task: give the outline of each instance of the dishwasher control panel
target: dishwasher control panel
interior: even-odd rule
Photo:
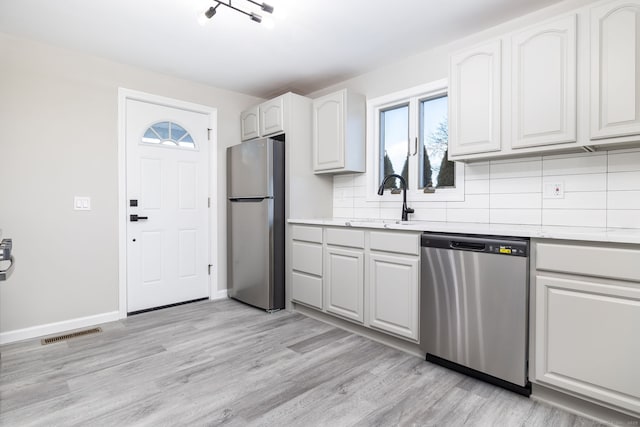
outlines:
[[[493,254],[498,255],[525,257],[529,256],[529,240],[525,239],[511,238],[503,236],[458,235],[451,234],[423,233],[421,241],[421,247],[431,247],[445,249]]]

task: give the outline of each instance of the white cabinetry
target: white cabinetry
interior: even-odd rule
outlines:
[[[283,96],[278,97],[260,104],[259,108],[260,112],[260,132],[261,136],[267,136],[276,134],[282,132],[284,129],[284,101]]]
[[[412,232],[358,229],[342,227],[328,227],[293,225],[293,264],[292,268],[293,284],[291,300],[379,331],[413,342],[419,341],[419,299],[420,232]]]
[[[259,110],[259,106],[255,106],[246,110],[241,113],[241,140],[244,141],[254,139],[260,137]]]
[[[452,55],[450,59],[449,116],[450,124],[450,140],[449,151],[451,156],[499,151],[501,146],[501,40],[494,40],[488,43]]]
[[[269,136],[284,132],[284,105],[286,94],[250,108],[241,113],[241,137],[242,141]]]
[[[322,280],[323,267],[322,228],[296,225],[292,227],[292,235],[293,239],[292,246],[292,292],[291,299],[297,302],[305,304],[315,308],[323,309],[323,291]]]
[[[346,90],[336,92],[313,100],[313,166],[315,173],[332,173],[365,172],[365,100],[363,96]]]
[[[640,416],[640,370],[638,366],[640,355],[640,250],[629,246],[610,247],[582,244],[536,243],[535,299],[534,323],[535,327],[533,381],[538,383],[585,397]]]
[[[546,145],[576,141],[576,98],[577,72],[576,15],[574,14],[516,33],[512,37],[512,87],[511,91],[512,117],[512,131],[511,148],[517,148]]]
[[[333,247],[326,247],[325,252],[325,270],[324,274],[326,293],[326,310],[331,313],[363,323],[364,319],[364,255],[362,250]]]
[[[640,0],[616,0],[591,8],[591,22],[591,140],[605,138],[634,135],[640,135],[640,38]]]
[[[325,233],[324,270],[325,292],[325,303],[326,311],[362,323],[364,318],[364,231],[340,228],[326,228]]]
[[[420,263],[419,252],[419,234],[413,233],[383,232],[371,231],[369,235],[370,250],[367,255],[369,274],[369,299],[368,322],[371,327],[389,332],[415,341],[419,340],[419,267]]]

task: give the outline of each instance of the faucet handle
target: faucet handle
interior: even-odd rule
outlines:
[[[405,208],[406,213],[415,213],[415,210],[412,208],[407,207],[406,210]]]

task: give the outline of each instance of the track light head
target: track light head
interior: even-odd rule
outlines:
[[[211,19],[216,13],[216,8],[214,7],[210,7],[209,9],[204,12],[205,16],[209,19]]]
[[[199,15],[198,20],[199,24],[203,26],[207,24],[212,17],[216,14],[216,11],[217,5],[214,7],[210,7],[201,14]]]
[[[261,9],[265,12],[269,13],[273,13],[274,9],[274,7],[268,4],[264,3],[261,4]]]
[[[259,15],[255,13],[251,12],[250,15],[250,19],[255,22],[260,23],[262,22],[262,17]]]

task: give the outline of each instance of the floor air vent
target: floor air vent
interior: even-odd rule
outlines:
[[[78,337],[86,335],[98,333],[102,332],[102,329],[99,327],[96,328],[88,329],[58,336],[47,338],[41,340],[41,344],[44,345],[58,342],[60,341]]]

